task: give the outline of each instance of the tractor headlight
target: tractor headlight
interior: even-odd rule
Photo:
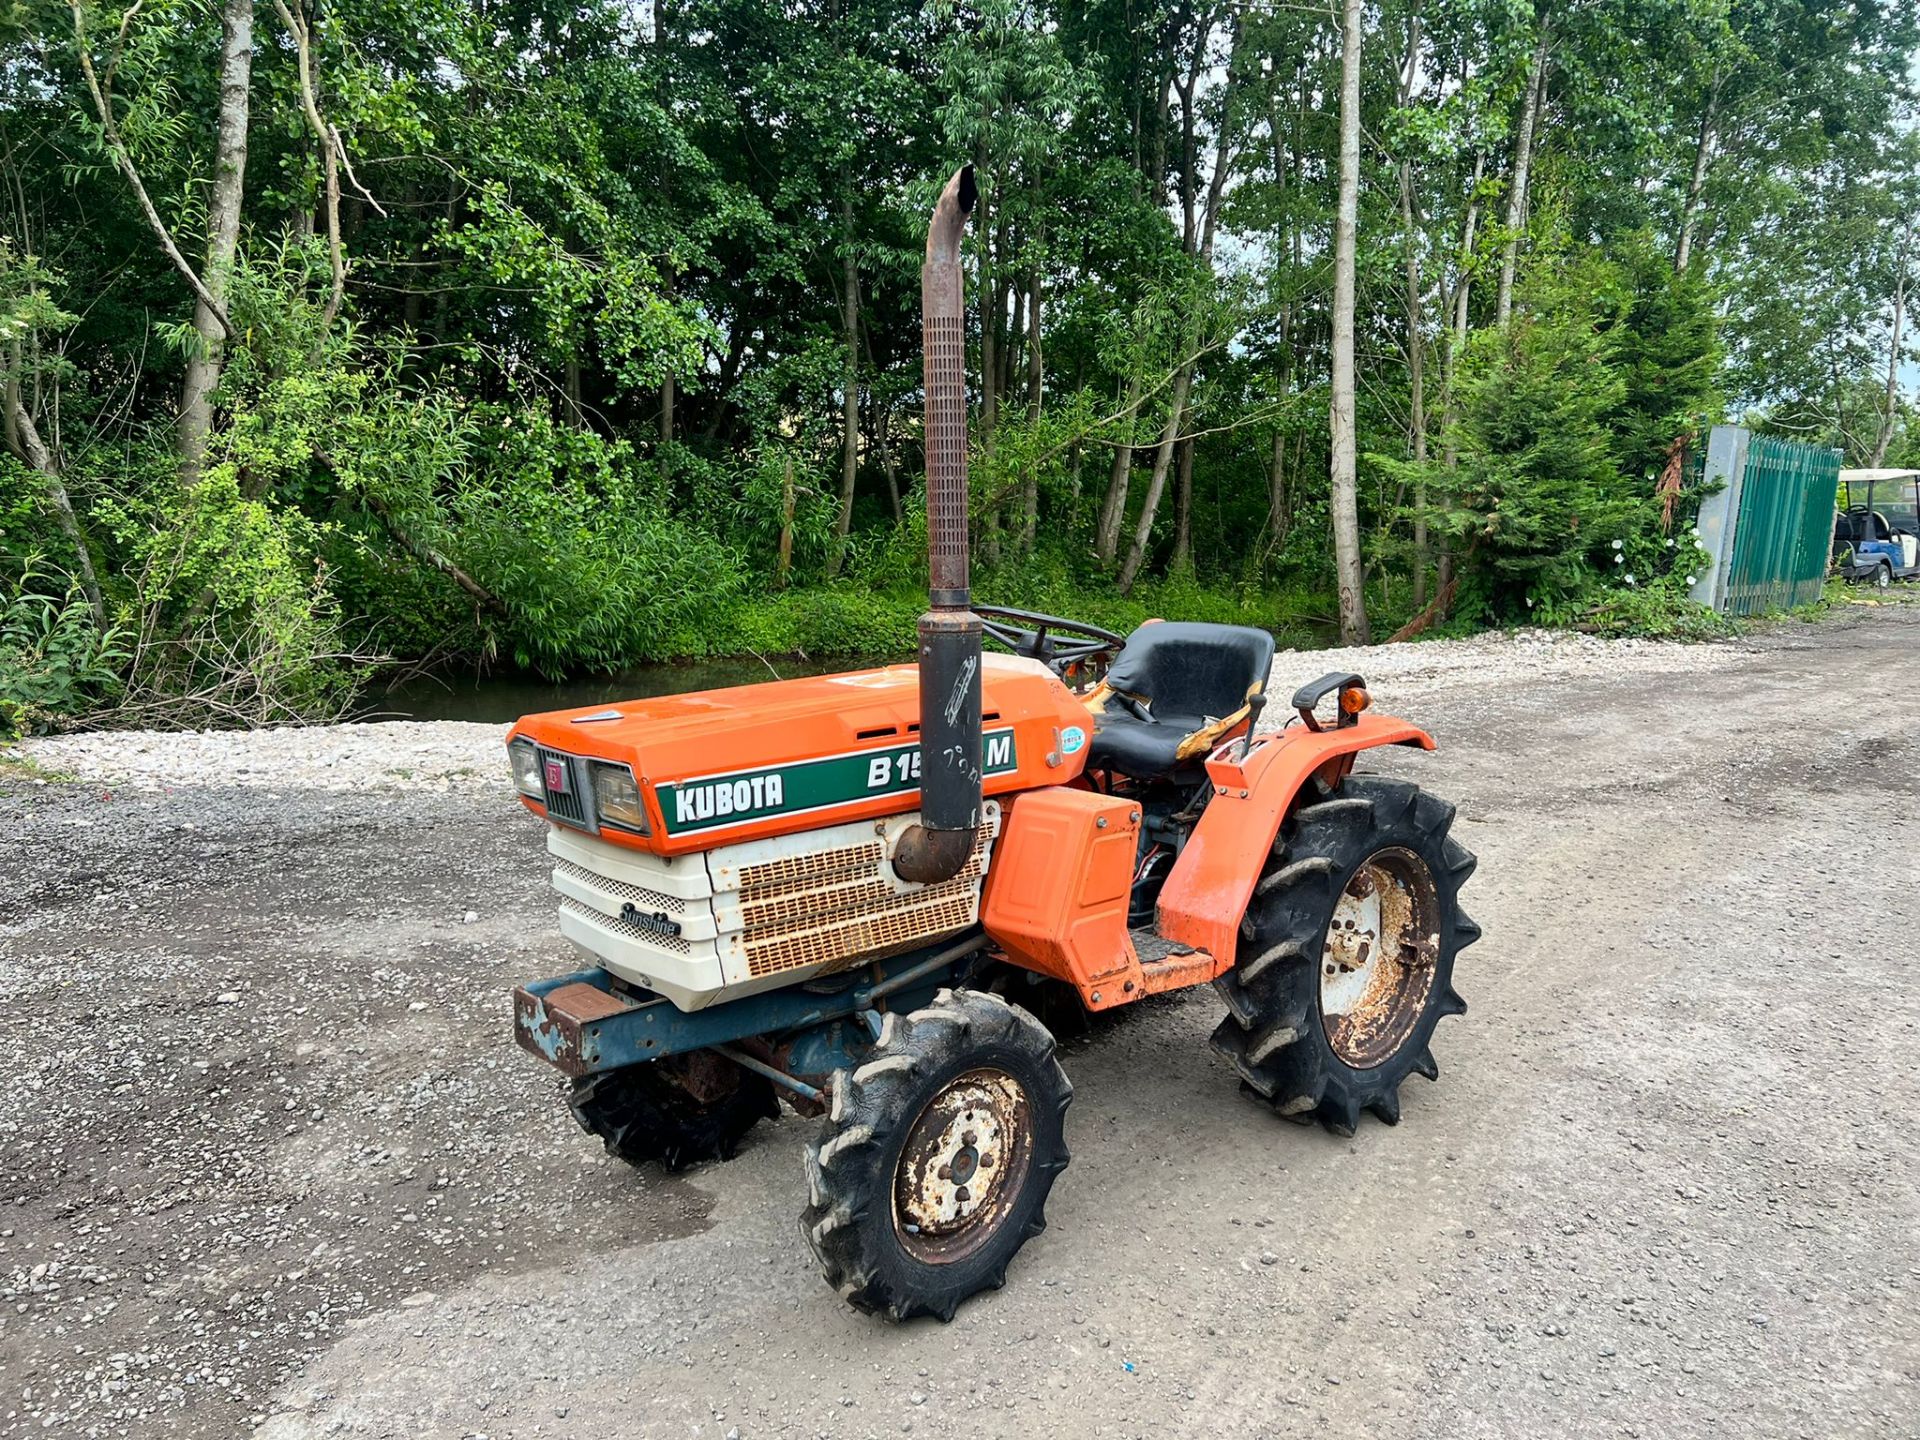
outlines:
[[[628,765],[593,760],[590,765],[596,812],[600,822],[644,834],[648,832],[648,823],[635,777]]]
[[[523,736],[512,741],[507,746],[516,789],[525,797],[544,801],[544,790],[540,765],[535,745]]]

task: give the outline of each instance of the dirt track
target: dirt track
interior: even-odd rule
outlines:
[[[1920,606],[1785,627],[1693,671],[1683,650],[1668,671],[1440,677],[1404,706],[1437,731],[1442,752],[1381,762],[1460,803],[1459,836],[1482,857],[1466,903],[1487,934],[1459,966],[1471,1013],[1440,1031],[1441,1083],[1408,1082],[1403,1123],[1342,1140],[1285,1125],[1243,1099],[1204,1041],[1220,1009],[1210,991],[1172,1000],[1066,1048],[1075,1159],[1005,1290],[972,1301],[952,1325],[882,1326],[844,1310],[818,1279],[793,1224],[803,1197],[797,1118],[758,1131],[739,1160],[676,1178],[624,1170],[571,1126],[550,1077],[506,1040],[507,987],[571,963],[550,922],[537,827],[490,790],[349,793],[209,783],[162,793],[0,783],[0,1434],[706,1437],[923,1435],[1920,1436],[1920,819],[1912,801],[1920,768]]]

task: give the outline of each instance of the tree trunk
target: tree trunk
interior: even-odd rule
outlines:
[[[1016,367],[1024,367],[1025,333],[1025,310],[1028,291],[1025,284],[1014,282],[1010,276],[1007,282],[1012,308],[1006,346],[1002,349],[1004,373],[1000,389],[1010,406],[1015,388],[1014,384]]]
[[[1042,300],[1042,283],[1040,267],[1036,261],[1029,269],[1027,288],[1026,381],[1028,423],[1033,424],[1039,420],[1043,408],[1044,382],[1041,328]],[[1037,533],[1038,485],[1037,467],[1030,465],[1023,479],[1021,527],[1019,541],[1022,555],[1032,553]]]
[[[1037,420],[1041,414],[1044,386],[1041,322],[1042,300],[1042,281],[1040,269],[1037,264],[1030,269],[1028,282],[1027,383],[1027,412],[1029,421]]]
[[[1683,205],[1674,263],[1675,272],[1684,274],[1689,268],[1701,215],[1701,199],[1710,166],[1722,81],[1720,68],[1716,64],[1712,76],[1707,103],[1704,108],[1689,186]]]
[[[659,389],[660,408],[659,419],[659,437],[663,475],[671,477],[671,458],[668,448],[674,444],[676,437],[676,414],[677,387],[675,376],[669,371],[662,379]],[[676,278],[670,271],[662,276],[663,293],[670,303],[676,296]]]
[[[272,0],[275,10],[295,45],[299,94],[307,123],[318,148],[331,280],[329,296],[318,328],[322,334],[313,351],[316,356],[343,303],[346,272],[340,214],[339,163],[340,146],[337,135],[325,120],[320,109],[319,82],[309,28],[303,14],[289,9],[286,0]]]
[[[1177,453],[1176,508],[1176,526],[1174,547],[1169,569],[1175,572],[1189,571],[1192,567],[1191,522],[1194,443],[1190,438],[1180,442]]]
[[[1291,109],[1285,141],[1276,106],[1270,101],[1268,118],[1273,154],[1273,167],[1287,234],[1284,248],[1290,263],[1287,293],[1279,308],[1279,361],[1278,392],[1283,403],[1293,394],[1294,350],[1294,291],[1300,267],[1300,228],[1290,200],[1292,170],[1298,150],[1300,109]],[[1266,525],[1266,557],[1278,554],[1284,545],[1289,525],[1287,483],[1287,431],[1276,425],[1269,476],[1269,512]],[[1296,63],[1296,88],[1303,83]]]
[[[776,587],[783,589],[787,586],[790,577],[793,539],[793,524],[795,509],[795,493],[792,458],[788,455],[783,463],[782,517],[778,545]]]
[[[565,362],[564,385],[564,395],[568,411],[569,422],[575,429],[588,429],[583,405],[582,374],[577,348],[569,351]]]
[[[199,341],[187,358],[177,433],[182,476],[189,485],[198,481],[213,420],[212,397],[221,377],[226,330],[217,311],[224,311],[230,275],[237,252],[247,159],[254,10],[252,0],[225,0],[221,7],[222,33],[215,160],[208,200],[206,253],[200,276],[207,296],[197,300],[192,324]]]
[[[1170,406],[1132,543],[1118,580],[1121,593],[1128,593],[1142,567],[1177,442],[1185,422],[1201,337],[1201,321],[1197,309],[1186,330],[1170,398]],[[1218,217],[1231,155],[1234,105],[1242,29],[1236,19],[1223,84],[1221,121],[1215,140],[1213,170],[1205,196],[1204,210],[1195,218],[1191,198],[1197,193],[1194,174],[1183,177],[1183,195],[1187,197],[1186,243],[1210,274]],[[1184,94],[1189,115],[1200,64],[1197,56]],[[1201,45],[1212,21],[1202,27]],[[1192,153],[1191,135],[1186,148]]]
[[[1478,191],[1484,178],[1486,155],[1476,152],[1475,164],[1463,221],[1461,248],[1458,263],[1459,272],[1455,294],[1453,325],[1453,343],[1448,353],[1446,384],[1450,406],[1454,363],[1469,334],[1469,307],[1479,207]]]
[[[1445,351],[1443,385],[1444,396],[1442,425],[1444,450],[1443,465],[1450,472],[1457,469],[1458,459],[1455,425],[1457,420],[1456,381],[1459,360],[1468,338],[1473,264],[1479,206],[1478,192],[1484,177],[1486,156],[1477,152],[1463,223],[1451,335]],[[1439,547],[1437,564],[1439,595],[1451,596],[1454,563],[1450,544],[1443,539]]]
[[[1286,456],[1287,438],[1285,431],[1276,428],[1273,439],[1269,476],[1269,509],[1267,554],[1276,554],[1283,548],[1288,530],[1288,501]]]
[[[1909,257],[1914,224],[1910,220],[1903,230],[1897,261],[1890,349],[1885,390],[1885,408],[1878,427],[1870,463],[1870,468],[1880,468],[1883,464],[1892,439],[1899,401],[1898,378],[1902,357]]]
[[[892,519],[897,526],[903,518],[897,459],[890,440],[891,404],[883,402],[876,393],[871,400],[875,438],[886,483]]]
[[[4,387],[7,438],[12,452],[39,475],[46,500],[60,529],[73,551],[78,579],[98,626],[107,625],[106,611],[88,545],[57,464],[43,440],[32,417],[23,402],[17,376],[21,368],[17,357]]]
[[[1192,379],[1193,365],[1188,361],[1181,366],[1174,379],[1168,414],[1155,455],[1155,460],[1128,556],[1118,578],[1118,588],[1123,595],[1129,592],[1144,562],[1157,509],[1163,494]],[[1187,354],[1191,353],[1198,340],[1191,340],[1186,347]]]
[[[1128,378],[1125,394],[1124,419],[1125,433],[1123,443],[1116,447],[1108,486],[1103,500],[1096,536],[1096,559],[1102,568],[1110,566],[1116,557],[1130,483],[1137,410],[1141,398],[1142,380],[1137,368]]]
[[[834,541],[827,565],[828,578],[837,577],[842,569],[850,526],[857,475],[859,431],[859,374],[858,369],[859,323],[858,271],[853,244],[854,212],[850,190],[842,195],[842,315],[845,351],[843,378],[843,434],[840,494]]]
[[[1369,641],[1357,509],[1357,464],[1355,344],[1357,217],[1360,170],[1362,0],[1343,0],[1343,40],[1340,109],[1340,166],[1335,238],[1330,423],[1330,499],[1335,546],[1340,638],[1344,645],[1361,645]]]
[[[712,387],[714,402],[706,423],[700,432],[703,440],[712,441],[718,436],[733,407],[731,397],[735,380],[747,352],[746,339],[737,323],[732,326],[726,354],[722,357],[717,380]]]
[[[1408,356],[1410,454],[1416,466],[1424,467],[1428,454],[1424,382],[1423,287],[1421,245],[1414,195],[1412,160],[1403,158],[1399,166],[1401,217],[1406,239],[1406,340]],[[1411,603],[1416,610],[1425,606],[1430,552],[1425,475],[1415,483],[1413,541],[1414,549]],[[1402,73],[1400,104],[1404,110],[1412,105],[1421,44],[1421,23],[1417,7],[1409,16],[1407,53]]]
[[[1191,17],[1191,0],[1182,0],[1179,9],[1165,30],[1166,46],[1160,72],[1161,80],[1156,108],[1150,181],[1150,191],[1155,209],[1165,209],[1168,202],[1167,179],[1167,144],[1172,101],[1178,76],[1177,47]]]
[[[1515,135],[1515,149],[1505,222],[1506,228],[1497,296],[1497,324],[1503,328],[1509,323],[1522,231],[1526,222],[1529,179],[1536,119],[1541,105],[1548,54],[1548,34],[1543,24],[1532,58],[1527,89]]]

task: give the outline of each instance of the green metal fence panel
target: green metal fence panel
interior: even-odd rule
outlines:
[[[1751,434],[1748,438],[1724,604],[1728,613],[1745,614],[1794,608],[1818,599],[1826,572],[1838,483],[1839,457],[1834,451]]]
[[[1713,490],[1702,503],[1698,524],[1701,541],[1714,560],[1692,589],[1694,598],[1726,613],[1749,614],[1797,607],[1817,599],[1825,579],[1834,519],[1840,460],[1837,451],[1757,435],[1735,426],[1715,426],[1709,439],[1703,479]]]

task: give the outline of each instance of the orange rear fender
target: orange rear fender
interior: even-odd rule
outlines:
[[[1241,919],[1284,820],[1302,786],[1314,776],[1333,787],[1346,777],[1360,751],[1390,744],[1434,750],[1434,741],[1424,730],[1394,717],[1367,711],[1351,725],[1315,732],[1299,726],[1256,739],[1244,758],[1238,739],[1218,746],[1205,763],[1215,792],[1185,845],[1159,896],[1158,929],[1163,938],[1208,954],[1213,962],[1212,979],[1234,964]]]

